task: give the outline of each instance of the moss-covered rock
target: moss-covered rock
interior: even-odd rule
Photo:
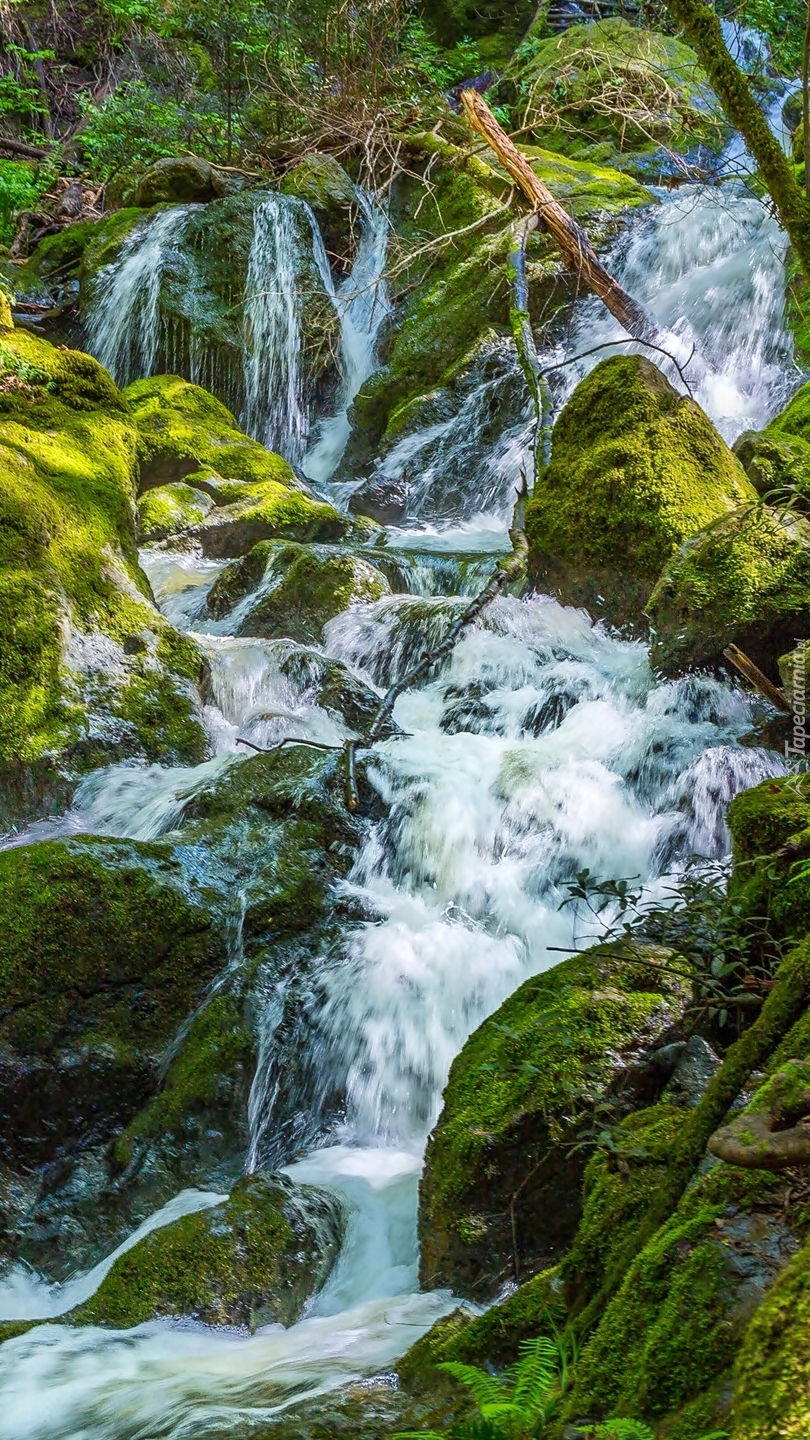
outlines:
[[[251,1175],[239,1181],[224,1204],[188,1215],[152,1232],[118,1259],[91,1299],[67,1316],[70,1324],[105,1324],[122,1330],[159,1316],[189,1316],[211,1325],[248,1325],[253,1329],[269,1323],[293,1324],[307,1299],[323,1284],[338,1253],[343,1227],[337,1200],[311,1187],[296,1187],[286,1177]]]
[[[156,610],[136,559],[134,503],[139,438],[126,402],[102,367],[88,355],[57,349],[25,331],[4,332],[0,353],[0,769],[3,775],[0,825],[59,804],[76,772],[124,755],[188,763],[204,758],[207,748],[194,684],[202,673],[202,658],[194,643],[176,633]]]
[[[307,203],[316,217],[327,251],[336,256],[345,258],[350,251],[352,236],[352,215],[358,203],[355,187],[351,179],[335,157],[327,153],[314,152],[309,154],[285,175],[281,187],[283,193],[295,196]]]
[[[3,1057],[3,1159],[33,1165],[52,1158],[61,1151],[105,1139],[127,1122],[158,1084],[162,1053],[225,960],[214,892],[205,892],[187,882],[171,846],[86,837],[17,848],[0,853],[0,975]]]
[[[734,868],[729,884],[729,897],[758,931],[766,928],[775,941],[796,942],[810,930],[810,878],[801,878],[802,860],[810,854],[810,775],[801,773],[769,780],[740,794],[733,800],[728,812],[728,823],[734,846]]]
[[[735,1362],[731,1433],[734,1440],[769,1440],[776,1436],[797,1440],[810,1432],[810,1376],[806,1338],[810,1321],[810,1245],[805,1244],[777,1280],[754,1315],[746,1331]]]
[[[330,505],[311,499],[301,488],[290,466],[281,458],[241,432],[231,412],[209,392],[176,376],[161,375],[129,385],[125,393],[140,439],[140,491],[191,480],[193,489],[202,487],[215,501],[215,507],[195,530],[206,556],[230,558],[244,553],[259,541],[279,537],[301,540],[338,540],[351,533],[352,523]]]
[[[215,504],[209,495],[183,482],[176,482],[168,485],[148,490],[138,502],[138,524],[139,538],[146,543],[162,540],[171,535],[178,534],[202,523]]]
[[[178,157],[168,157],[160,159],[143,174],[138,183],[133,202],[137,206],[148,208],[159,204],[204,203],[223,196],[230,187],[229,179],[207,161],[191,154]]]
[[[538,142],[571,157],[625,167],[641,178],[658,183],[672,168],[672,152],[698,159],[701,151],[720,152],[730,130],[693,50],[674,38],[636,26],[618,16],[568,28],[550,37],[545,28],[546,7],[541,7],[539,19],[524,41],[506,75],[516,88],[520,122]]]
[[[810,521],[792,511],[781,511],[758,502],[716,520],[705,529],[691,537],[667,563],[646,607],[654,629],[653,663],[667,674],[677,674],[696,667],[722,665],[725,646],[736,644],[774,681],[778,680],[778,659],[802,635],[810,602]]]
[[[572,1144],[599,1099],[618,1085],[647,1050],[675,1034],[691,987],[669,971],[678,967],[669,952],[644,951],[645,965],[616,959],[615,947],[594,949],[529,980],[470,1038],[451,1068],[441,1116],[428,1145],[420,1206],[421,1273],[423,1286],[447,1286],[474,1299],[490,1296],[516,1271],[538,1270],[558,1256],[575,1234],[581,1213],[584,1154]],[[619,1106],[633,1104],[629,1093]]]
[[[304,642],[320,642],[326,623],[352,604],[374,602],[391,591],[384,576],[364,558],[350,552],[319,546],[275,545],[265,556],[265,576],[269,577],[255,603],[240,623],[237,634],[267,638],[287,638]]]
[[[775,501],[785,501],[794,496],[798,498],[802,509],[810,507],[810,443],[801,437],[770,434],[766,432],[745,431],[735,443],[733,449],[760,497]]]
[[[686,1192],[675,1214],[660,1228],[633,1262],[616,1296],[607,1306],[579,1361],[573,1392],[565,1407],[568,1416],[630,1415],[652,1421],[679,1414],[688,1405],[696,1406],[707,1393],[717,1396],[717,1382],[726,1375],[746,1327],[764,1295],[797,1249],[797,1240],[783,1209],[787,1187],[783,1177],[718,1164]]]
[[[633,356],[604,360],[581,382],[554,425],[551,465],[536,488],[527,507],[526,522],[532,577],[544,589],[549,587],[567,603],[590,606],[616,623],[637,619],[663,565],[683,541],[756,495],[740,466],[702,410],[693,401],[678,394],[660,370],[643,357]]]

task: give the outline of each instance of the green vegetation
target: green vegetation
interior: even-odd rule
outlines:
[[[586,604],[619,623],[637,619],[661,568],[684,541],[746,502],[755,494],[741,467],[697,404],[677,393],[659,369],[643,357],[618,357],[602,361],[579,386],[554,425],[551,464],[527,505],[526,528],[531,548],[530,563],[534,580],[554,589],[566,603]]]

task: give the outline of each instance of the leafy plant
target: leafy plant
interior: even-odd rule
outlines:
[[[476,1414],[453,1423],[445,1434],[453,1440],[533,1440],[542,1435],[570,1381],[574,1352],[571,1337],[565,1334],[554,1340],[543,1337],[523,1342],[520,1347],[520,1359],[501,1376],[494,1376],[477,1367],[453,1362],[442,1363],[437,1368],[446,1373],[466,1388],[475,1404]],[[442,1440],[438,1432],[403,1432],[394,1440]]]
[[[39,200],[43,187],[36,177],[33,167],[25,162],[0,159],[0,244],[9,245],[14,237],[16,216],[22,211],[33,208]]]

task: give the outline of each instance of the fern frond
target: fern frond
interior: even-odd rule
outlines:
[[[560,1358],[558,1346],[546,1337],[540,1337],[523,1342],[520,1347],[520,1361],[508,1371],[513,1387],[513,1398],[516,1404],[531,1414],[547,1401],[559,1384]]]
[[[635,1419],[623,1418],[614,1418],[589,1429],[588,1433],[592,1434],[595,1440],[655,1440],[653,1432],[646,1424]]]
[[[477,1367],[456,1362],[443,1362],[436,1367],[447,1374],[467,1388],[480,1410],[484,1405],[501,1403],[506,1399],[510,1398],[502,1380],[495,1378]]]

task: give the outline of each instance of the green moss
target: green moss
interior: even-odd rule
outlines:
[[[45,280],[55,280],[61,285],[76,272],[82,260],[86,248],[98,234],[97,221],[79,221],[63,228],[39,242],[29,258],[26,268],[34,275]]]
[[[274,1321],[290,1326],[298,1317],[305,1301],[324,1281],[339,1248],[340,1224],[335,1200],[307,1187],[298,1189],[282,1177],[247,1176],[236,1185],[226,1203],[180,1219],[152,1233],[118,1259],[92,1298],[67,1318],[73,1324],[105,1324],[122,1330],[158,1316],[189,1315],[210,1324],[249,1324],[251,1328]]]
[[[642,356],[605,359],[580,383],[554,426],[551,464],[527,505],[526,524],[533,578],[554,587],[568,603],[598,604],[601,595],[610,618],[620,621],[636,617],[661,568],[683,541],[755,495],[748,479],[707,417],[693,401],[679,395],[660,371]]]
[[[798,496],[804,509],[810,502],[810,442],[800,438],[750,431],[745,433],[735,442],[734,451],[761,497],[783,502],[793,496]]]
[[[769,422],[764,433],[769,436],[790,439],[797,437],[810,443],[810,382],[799,389],[785,408]]]
[[[581,157],[596,147],[615,164],[630,164],[635,172],[654,181],[671,163],[666,152],[690,152],[702,146],[718,152],[724,146],[729,127],[690,48],[672,37],[638,27],[619,17],[573,26],[547,39],[543,31],[544,11],[539,26],[528,34],[507,74],[517,89],[521,125],[528,126],[539,142],[567,155]],[[621,104],[609,103],[611,94],[619,96]]]
[[[684,1195],[675,1214],[661,1227],[633,1262],[617,1295],[608,1306],[580,1359],[573,1394],[565,1409],[568,1415],[597,1414],[631,1415],[650,1420],[679,1411],[711,1390],[730,1365],[746,1324],[762,1293],[790,1253],[791,1236],[775,1214],[784,1186],[779,1176],[717,1165]]]
[[[775,940],[797,941],[810,930],[810,879],[794,879],[796,857],[807,852],[810,841],[810,775],[804,773],[769,780],[740,794],[732,801],[727,818],[734,845],[734,868],[729,884],[729,897],[753,923],[766,923]]]
[[[422,1283],[449,1283],[463,1292],[514,1272],[509,1214],[511,1196],[532,1171],[534,1186],[523,1185],[516,1219],[521,1252],[534,1267],[573,1237],[579,1217],[584,1156],[570,1151],[570,1141],[610,1082],[623,1050],[652,1040],[675,1022],[690,987],[666,971],[656,973],[657,950],[648,951],[649,966],[618,960],[596,948],[528,981],[474,1033],[452,1066],[440,1118],[429,1143],[421,1193],[420,1223]]]
[[[775,681],[778,677],[777,660],[804,626],[810,595],[810,522],[790,511],[780,511],[759,503],[720,518],[688,540],[666,565],[647,605],[656,633],[652,661],[668,673],[722,662],[723,649],[733,642]]]
[[[770,1440],[776,1436],[799,1440],[810,1432],[810,1360],[807,1347],[807,1336],[810,1323],[810,1245],[805,1245],[765,1297],[745,1333],[734,1368],[733,1440]]]
[[[268,540],[254,545],[247,555],[228,564],[217,577],[208,595],[207,604],[208,611],[215,619],[221,619],[231,611],[237,603],[258,588],[264,577],[271,559],[284,543]]]
[[[144,210],[136,207],[129,207],[117,211],[94,225],[92,233],[84,244],[81,269],[81,284],[83,301],[87,299],[92,284],[99,271],[116,260],[124,243],[136,225],[145,220]]]
[[[150,490],[138,501],[138,523],[140,538],[146,542],[160,540],[202,523],[211,508],[210,498],[186,483],[177,482]]]
[[[281,637],[306,642],[320,642],[326,623],[352,604],[376,601],[389,592],[389,586],[383,575],[366,560],[350,553],[319,548],[288,545],[278,548],[270,558],[270,567],[280,573],[280,578],[271,590],[260,598],[243,622],[239,632],[267,638]]]

